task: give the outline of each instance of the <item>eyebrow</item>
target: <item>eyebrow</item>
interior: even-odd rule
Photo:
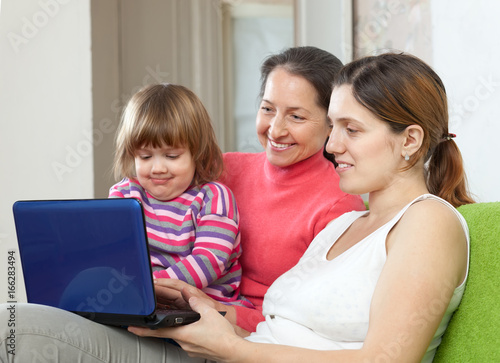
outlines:
[[[293,107],[288,107],[285,109],[293,111],[298,110],[302,110],[302,111],[310,113],[306,108],[297,106],[291,106]],[[264,98],[260,101],[268,103],[272,105],[274,105],[274,103]]]
[[[347,122],[352,121],[356,121],[356,119],[354,119],[351,117],[340,117],[338,118],[334,118],[336,119],[334,120]]]
[[[343,123],[353,122],[358,124],[361,123],[360,121],[354,118],[350,117],[343,117],[333,118],[328,115],[329,118],[332,123],[335,122],[345,122]]]
[[[180,152],[187,149],[186,148],[182,147],[165,146],[157,148],[155,147],[148,147],[144,146],[142,147],[137,148],[137,151],[151,151],[154,149],[160,149],[169,152]]]

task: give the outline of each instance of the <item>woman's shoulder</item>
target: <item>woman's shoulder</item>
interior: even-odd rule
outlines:
[[[456,279],[453,283],[455,288],[461,286],[467,279],[470,251],[470,241],[468,228],[466,222],[457,210],[452,205],[440,198],[426,195],[410,205],[390,233],[386,242],[388,260],[396,261],[396,264],[401,262],[410,269],[414,269],[431,279],[438,280],[443,278]]]
[[[227,152],[223,154],[224,165],[230,164],[241,165],[254,162],[260,162],[266,157],[265,152],[254,153],[240,152]]]
[[[430,194],[426,194],[417,198],[403,210],[400,219],[395,228],[399,235],[404,234],[408,240],[414,237],[418,240],[440,240],[445,244],[449,242],[451,247],[459,239],[465,239],[469,244],[469,231],[465,220],[455,207],[446,201],[436,196]]]
[[[245,185],[253,183],[253,178],[249,176],[261,174],[266,160],[266,156],[265,152],[257,153],[229,152],[223,154],[224,170],[219,180],[233,188],[241,189],[242,183]]]
[[[420,196],[410,203],[405,214],[406,217],[413,220],[417,223],[420,221],[426,221],[428,225],[436,225],[437,227],[444,222],[456,224],[459,223],[466,226],[465,220],[455,207],[445,200],[437,196],[430,194],[425,194]]]

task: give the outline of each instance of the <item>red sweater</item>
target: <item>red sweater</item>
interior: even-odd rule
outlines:
[[[254,331],[257,324],[264,319],[261,312],[264,294],[275,279],[295,265],[303,254],[313,239],[330,221],[346,212],[354,210],[366,210],[361,197],[347,194],[341,191],[338,184],[338,176],[332,163],[325,159],[321,151],[307,159],[287,168],[280,168],[268,163],[265,153],[224,153],[225,172],[221,181],[233,191],[240,211],[241,245],[243,250],[240,260],[243,270],[240,293],[253,303],[256,309],[235,306],[237,317],[237,325],[249,331]]]

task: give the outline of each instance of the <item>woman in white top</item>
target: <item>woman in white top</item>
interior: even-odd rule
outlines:
[[[263,309],[265,319],[251,335],[235,327],[217,312],[218,304],[193,288],[176,280],[158,279],[156,292],[161,302],[180,306],[188,304],[201,314],[201,320],[186,326],[153,330],[131,327],[127,330],[102,326],[60,309],[17,306],[15,338],[10,338],[6,322],[0,335],[0,361],[10,361],[9,344],[13,339],[16,352],[43,361],[116,362],[134,361],[197,362],[212,360],[227,362],[430,362],[453,312],[460,302],[467,278],[469,249],[467,225],[455,208],[473,201],[468,192],[460,153],[448,129],[447,99],[442,82],[429,66],[413,56],[400,54],[386,54],[355,61],[343,67],[333,89],[329,111],[332,129],[326,150],[335,155],[342,191],[352,194],[369,193],[369,211],[347,213],[332,222],[318,234],[296,266],[276,280],[266,293]],[[169,343],[151,336],[175,339],[180,347]],[[8,318],[8,310],[2,306],[1,319]]]
[[[226,323],[194,290],[184,289],[183,295],[202,316],[201,322],[185,327],[153,332],[131,328],[137,335],[156,335],[174,338],[188,352],[215,360],[229,362],[408,362],[431,361],[453,311],[457,308],[464,290],[468,267],[468,226],[454,207],[474,202],[468,193],[460,152],[449,131],[446,93],[441,80],[430,67],[416,57],[403,54],[384,54],[355,61],[343,67],[334,86],[329,109],[329,116],[333,127],[326,150],[335,155],[342,190],[351,194],[369,193],[369,211],[348,213],[332,222],[315,239],[303,257],[294,268],[274,282],[266,294],[263,310],[266,320],[258,326],[257,332],[244,339],[234,333],[233,327]],[[158,281],[158,292],[163,291],[174,286],[166,281]]]

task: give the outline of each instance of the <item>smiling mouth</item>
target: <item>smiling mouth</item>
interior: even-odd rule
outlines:
[[[337,168],[335,169],[339,170],[337,171],[344,170],[348,169],[354,166],[352,164],[342,163],[338,163]]]
[[[273,148],[282,149],[288,148],[294,145],[293,143],[284,144],[282,143],[278,143],[270,139],[268,139],[269,143]]]
[[[153,184],[160,185],[165,184],[170,180],[167,178],[161,179],[157,178],[152,178],[150,179]]]

